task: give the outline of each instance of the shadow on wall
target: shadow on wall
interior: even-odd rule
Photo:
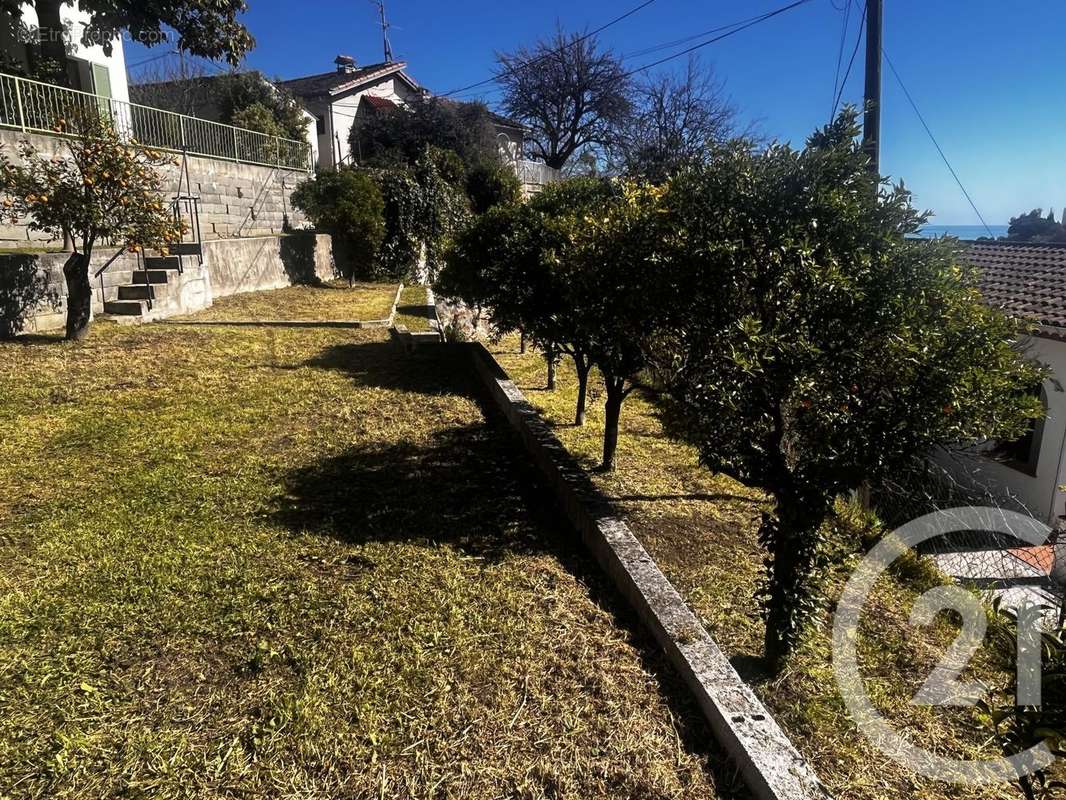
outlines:
[[[30,254],[12,254],[0,256],[0,339],[10,338],[22,332],[27,319],[45,306],[50,306],[54,312],[60,309],[60,298],[58,292],[49,286],[46,275],[38,268],[38,257]]]
[[[312,235],[288,235],[280,238],[280,256],[284,270],[291,283],[295,285],[316,285],[322,283],[316,272],[316,237]]]

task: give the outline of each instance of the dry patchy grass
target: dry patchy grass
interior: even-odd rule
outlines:
[[[251,321],[274,320],[299,321],[330,320],[341,321],[362,321],[386,319],[389,315],[398,287],[397,283],[380,283],[356,282],[351,288],[346,280],[334,280],[317,286],[299,285],[268,291],[237,294],[216,299],[211,307],[194,315],[181,318],[208,321]]]
[[[645,797],[708,798],[730,794],[730,786],[714,788],[720,757],[708,751],[709,734],[654,650],[633,627],[558,520],[541,512],[551,504],[528,495],[530,480],[506,439],[485,423],[460,364],[434,356],[401,356],[381,331],[149,325],[131,328],[100,324],[83,346],[39,336],[0,346],[0,793],[19,798],[193,797]]]
[[[699,467],[694,449],[666,438],[652,404],[636,392],[624,403],[617,471],[612,475],[593,474],[594,481],[615,503],[644,544],[837,797],[859,800],[888,800],[902,797],[988,799],[1020,797],[1013,787],[963,789],[918,777],[875,751],[855,729],[837,692],[830,656],[831,632],[827,618],[811,633],[783,676],[770,680],[761,673],[762,625],[755,596],[764,572],[756,531],[767,500],[761,493]],[[967,711],[911,706],[909,702],[954,637],[956,629],[946,622],[926,631],[910,628],[907,617],[918,593],[930,587],[932,578],[916,563],[879,583],[866,607],[859,654],[868,689],[877,706],[918,744],[943,756],[991,758],[997,756]],[[516,337],[490,348],[528,398],[554,427],[554,432],[588,470],[599,464],[603,429],[602,384],[592,376],[588,425],[579,429],[572,425],[576,386],[571,363],[563,362],[557,391],[545,392],[545,365],[539,353],[518,354]],[[828,578],[829,596],[838,595],[859,547],[841,555],[843,565]],[[993,657],[983,653],[976,661],[977,670],[992,670]],[[847,518],[835,523],[847,530]]]
[[[430,320],[427,316],[427,308],[426,304],[427,298],[426,287],[419,285],[405,286],[398,304],[394,325],[403,325],[410,331],[425,331],[430,329]]]

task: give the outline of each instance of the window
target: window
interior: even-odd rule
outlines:
[[[1015,440],[1007,442],[999,442],[992,450],[992,457],[1010,467],[1031,476],[1036,475],[1044,429],[1044,417],[1030,420],[1029,429],[1022,436]],[[1031,389],[1031,394],[1039,396],[1041,404],[1046,414],[1048,405],[1046,393],[1042,385]]]
[[[316,131],[318,136],[322,136],[325,135],[325,120],[324,116],[320,115],[316,115]]]

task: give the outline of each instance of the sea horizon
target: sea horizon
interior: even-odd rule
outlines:
[[[925,238],[938,238],[944,236],[951,236],[963,240],[975,240],[981,238],[999,238],[1007,236],[1009,225],[991,225],[987,226],[981,225],[924,225],[916,235]]]

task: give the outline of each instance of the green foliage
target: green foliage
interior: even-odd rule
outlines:
[[[1043,743],[1056,758],[1066,756],[1066,630],[1061,623],[1051,630],[1040,630],[1035,642],[1019,641],[1019,615],[1017,611],[1005,608],[998,597],[990,608],[987,646],[1006,663],[1001,673],[1006,678],[1001,684],[984,686],[989,692],[975,706],[977,720],[990,735],[1004,756],[1011,757]],[[1037,772],[1034,776],[1019,778],[1018,783],[1026,800],[1059,797],[1066,786],[1060,781],[1053,781],[1046,772]],[[1019,672],[1041,687],[1041,704],[1037,706],[1019,704]],[[1028,673],[1017,661],[1020,653],[1035,644],[1040,648],[1037,674]],[[1047,607],[1026,608],[1025,614],[1053,612]]]
[[[499,332],[520,330],[545,349],[549,362],[558,351],[573,356],[581,383],[575,420],[580,424],[584,415],[584,389],[591,363],[606,375],[608,420],[604,443],[604,469],[612,469],[621,404],[633,387],[631,380],[645,366],[642,342],[656,319],[649,311],[661,279],[647,255],[652,249],[654,194],[638,187],[589,178],[553,185],[525,205],[492,208],[460,237],[437,284],[439,293],[474,306],[491,308],[493,322]]]
[[[28,227],[56,238],[68,237],[75,248],[63,269],[68,289],[67,336],[72,339],[83,339],[88,333],[91,316],[91,294],[88,271],[94,246],[104,241],[136,252],[150,247],[165,250],[168,245],[181,240],[184,224],[174,219],[164,203],[161,168],[174,164],[172,157],[150,148],[131,146],[115,128],[111,120],[92,109],[78,109],[68,117],[55,120],[55,131],[68,135],[65,139],[70,158],[43,154],[27,139],[17,146],[18,161],[0,149],[0,191],[3,216],[13,223],[28,218]]]
[[[342,168],[337,171],[321,171],[314,178],[299,185],[292,195],[293,205],[304,211],[318,228],[331,234],[334,238],[338,255],[338,269],[351,282],[357,277],[374,277],[378,271],[377,257],[385,236],[384,200],[376,182],[367,174],[351,168]]]
[[[81,42],[84,46],[100,45],[107,55],[111,55],[116,31],[127,30],[133,40],[149,47],[160,44],[210,59],[223,59],[236,66],[256,43],[238,17],[248,9],[245,0],[78,0],[78,8],[90,17],[83,31]],[[60,7],[69,0],[30,0],[37,9],[42,28],[48,25],[48,20],[58,20]],[[14,23],[21,21],[20,3],[6,0],[0,4],[0,13]],[[171,38],[174,31],[179,35],[176,42]]]
[[[351,129],[350,140],[352,152],[357,153],[361,165],[380,168],[412,166],[420,160],[428,147],[451,151],[456,154],[466,168],[485,162],[491,163],[497,160],[496,132],[490,112],[482,103],[467,103],[438,98],[415,102],[412,106],[388,111],[377,110],[360,119]]]
[[[1060,222],[1056,222],[1053,209],[1049,211],[1045,217],[1042,210],[1038,208],[1011,218],[1008,230],[1008,240],[1023,242],[1052,242],[1057,243],[1066,242],[1066,227]]]
[[[272,85],[257,71],[229,74],[210,82],[212,98],[219,108],[221,122],[275,136],[302,141],[306,139],[307,121],[302,112],[301,107],[293,95],[282,88]]]
[[[760,536],[768,552],[767,654],[776,665],[790,652],[816,606],[822,523],[837,495],[892,475],[939,446],[1017,437],[1042,410],[1023,391],[1041,379],[1041,370],[1020,355],[1016,343],[1023,327],[982,303],[972,274],[952,242],[905,239],[924,222],[903,186],[889,187],[870,175],[857,142],[856,112],[850,108],[799,151],[775,144],[760,153],[741,143],[721,148],[709,163],[672,180],[661,205],[662,253],[677,289],[654,342],[658,374],[670,391],[666,417],[673,432],[695,443],[706,466],[772,493],[777,508],[764,516]]]
[[[286,136],[287,134],[278,124],[269,108],[260,103],[256,102],[236,112],[229,118],[228,123],[238,127],[262,133],[271,136]]]
[[[427,150],[414,166],[372,171],[384,199],[385,236],[379,259],[380,275],[401,279],[420,278],[422,255],[431,280],[443,266],[445,254],[454,236],[464,228],[470,217],[469,206],[464,194],[444,177],[440,168],[441,156],[439,151]],[[451,162],[445,157],[445,165]]]
[[[472,209],[475,214],[482,214],[494,207],[516,205],[521,199],[521,184],[513,170],[500,164],[482,163],[472,168],[467,174],[465,186],[467,195],[470,200]]]
[[[13,160],[6,151],[0,150],[0,188],[4,214],[13,221],[28,217],[30,229],[48,234],[55,238],[69,236],[75,247],[88,254],[103,239],[134,249],[149,247],[161,248],[180,239],[182,231],[164,204],[161,168],[175,164],[171,156],[151,148],[131,147],[116,130],[111,120],[90,110],[58,121],[55,129],[68,135],[65,141],[70,158],[54,157],[42,153],[27,139],[17,146],[18,160]]]

